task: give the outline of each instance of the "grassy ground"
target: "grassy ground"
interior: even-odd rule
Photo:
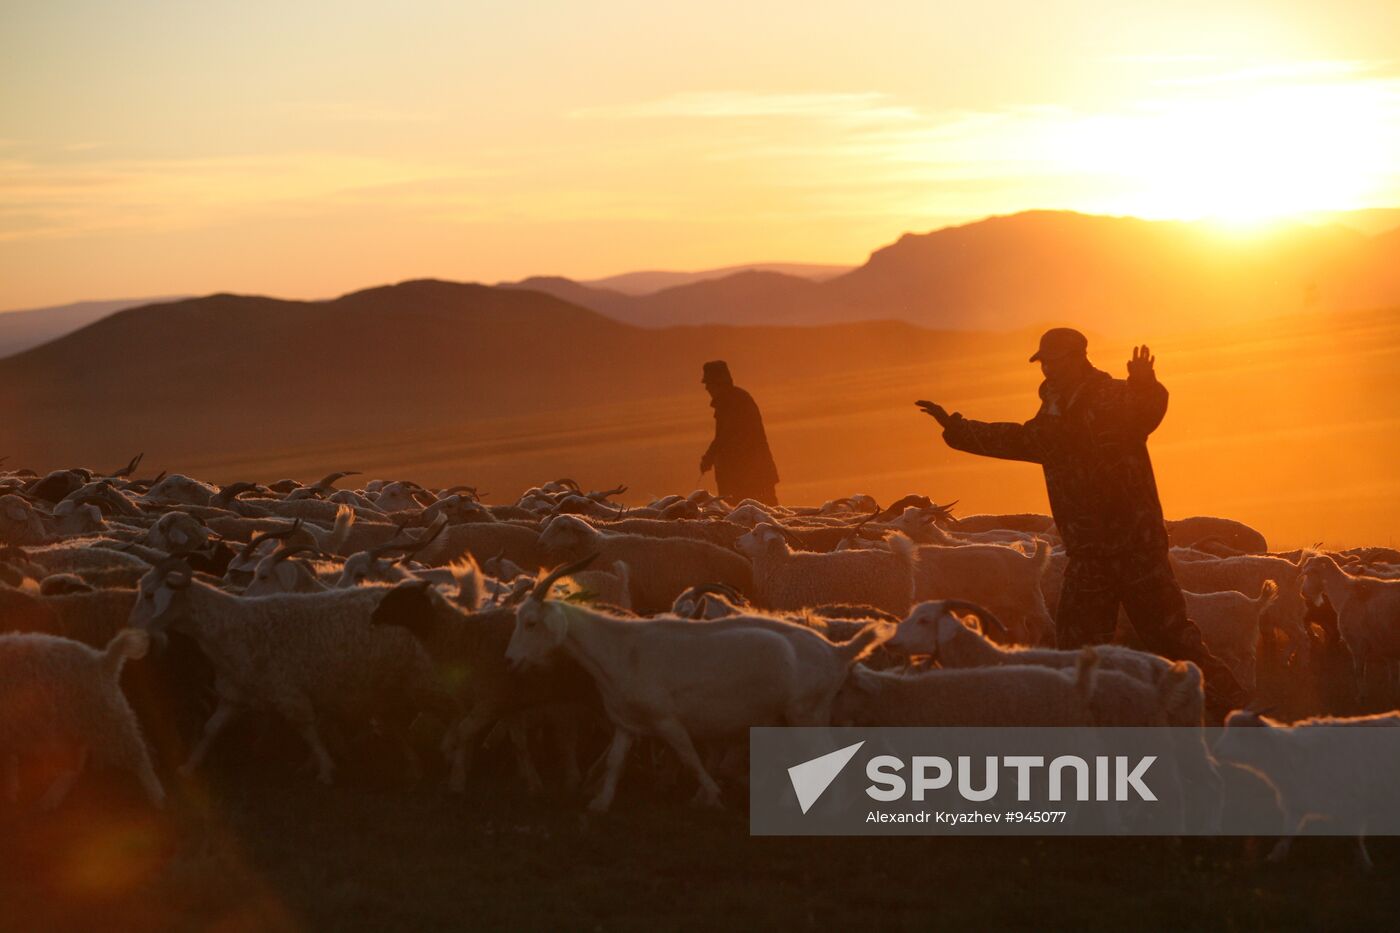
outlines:
[[[1385,838],[1370,845],[1378,870],[1367,878],[1354,869],[1347,839],[1304,840],[1281,869],[1260,863],[1265,846],[1238,839],[897,839],[750,838],[742,809],[703,813],[654,796],[639,777],[625,783],[613,815],[587,819],[574,801],[527,798],[502,774],[477,779],[464,799],[426,788],[319,787],[304,776],[281,771],[235,769],[198,784],[181,784],[167,813],[154,815],[122,781],[107,787],[87,779],[57,814],[9,814],[0,825],[0,928],[7,930],[437,930],[441,929],[562,930],[906,928],[1226,929],[1358,929],[1394,917],[1400,846]]]
[[[1400,391],[1400,314],[1372,314],[1335,319],[1287,319],[1276,327],[1182,335],[1153,345],[1159,375],[1172,394],[1169,412],[1150,444],[1165,513],[1170,519],[1202,514],[1235,517],[1261,530],[1277,550],[1314,544],[1399,546],[1400,484],[1394,480],[1400,455],[1400,415],[1391,401]],[[958,513],[1047,511],[1042,471],[1032,465],[977,458],[945,448],[932,421],[913,406],[915,398],[932,398],[977,419],[1023,421],[1035,413],[1040,372],[1025,362],[1028,351],[1009,338],[996,352],[902,366],[874,357],[867,368],[831,373],[817,370],[774,381],[755,369],[739,380],[759,401],[782,480],[778,490],[782,502],[807,505],[863,491],[886,503],[912,492],[959,503]],[[489,492],[488,502],[510,501],[530,484],[568,475],[591,489],[627,483],[631,505],[702,484],[696,465],[714,430],[708,400],[687,374],[683,393],[665,389],[629,402],[598,403],[587,389],[541,411],[430,428],[377,424],[372,434],[284,449],[253,445],[235,454],[209,454],[167,465],[207,480],[314,478],[336,469],[359,469],[369,476],[407,476],[428,484],[472,483]],[[1095,345],[1093,360],[1122,377],[1130,345]]]

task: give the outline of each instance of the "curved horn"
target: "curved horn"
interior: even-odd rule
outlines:
[[[311,486],[328,489],[333,487],[333,484],[346,477],[356,475],[360,475],[360,471],[339,471],[327,475]]]
[[[562,485],[575,491],[581,493],[581,488],[575,480],[568,478],[561,478],[554,481],[556,485]]]
[[[906,507],[913,506],[921,508],[928,508],[933,506],[933,502],[925,496],[910,494],[901,498],[880,512],[881,521],[900,515]]]
[[[280,547],[272,556],[272,562],[274,565],[300,553],[315,552],[319,553],[317,548],[311,545],[303,544],[284,546]]]
[[[858,533],[863,529],[865,525],[874,520],[880,515],[880,511],[878,508],[873,512],[855,524],[852,529]]]
[[[717,582],[698,585],[692,588],[691,592],[697,596],[711,594],[724,596],[737,603],[745,603],[749,601],[731,585]]]
[[[221,487],[214,501],[222,505],[226,505],[237,498],[245,492],[251,491],[257,488],[256,484],[245,482],[234,482],[236,483]]]
[[[599,555],[595,552],[587,557],[569,564],[559,566],[534,585],[530,592],[529,598],[539,601],[544,599],[555,582],[561,578],[578,572],[584,569],[595,561]]]
[[[473,500],[479,501],[480,497],[476,487],[467,485],[456,485],[443,490],[442,495],[443,498],[453,495],[464,493],[468,494]]]
[[[406,559],[420,552],[440,536],[448,524],[445,515],[439,515],[421,539],[399,545],[396,549],[400,549],[404,552],[398,561]]]
[[[124,468],[111,474],[112,477],[119,478],[126,478],[131,476],[134,472],[143,458],[145,453],[141,452],[133,457]]]
[[[1003,638],[1010,638],[1010,632],[997,616],[983,606],[969,601],[957,599],[946,599],[941,601],[942,608],[946,611],[956,611],[977,616],[983,623],[994,627]]]
[[[246,545],[241,549],[239,556],[243,559],[249,558],[257,547],[267,540],[283,540],[291,536],[300,529],[301,520],[297,519],[291,527],[277,531],[261,532],[254,534]]]

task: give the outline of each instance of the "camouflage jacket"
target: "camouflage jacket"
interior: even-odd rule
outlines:
[[[1165,415],[1169,393],[1155,378],[1120,380],[1093,368],[1088,375],[1062,399],[1044,382],[1040,389],[1041,409],[1025,424],[977,422],[955,415],[943,435],[950,447],[975,454],[1042,464],[1051,511],[1070,556],[1104,556],[1167,548],[1167,534],[1146,441]]]
[[[744,495],[775,485],[779,480],[759,409],[750,394],[741,388],[732,386],[711,401],[715,419],[715,437],[705,456],[714,466],[719,495],[735,494]]]

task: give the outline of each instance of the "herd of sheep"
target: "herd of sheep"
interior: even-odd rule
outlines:
[[[863,494],[804,509],[726,502],[701,491],[629,507],[612,502],[625,488],[588,492],[566,478],[529,489],[510,505],[487,504],[473,487],[430,489],[402,479],[339,489],[346,472],[306,485],[292,480],[215,486],[181,475],[137,479],[138,457],[118,471],[0,472],[0,763],[7,800],[56,807],[89,765],[130,771],[154,806],[166,799],[159,762],[178,761],[181,777],[197,772],[233,721],[254,710],[300,736],[317,780],[334,782],[349,740],[369,731],[401,749],[404,776],[416,781],[423,763],[414,739],[428,726],[453,790],[465,791],[473,757],[499,737],[508,741],[528,786],[588,787],[593,810],[607,810],[636,743],[688,776],[699,803],[719,805],[726,784],[744,780],[747,728],[760,725],[1175,726],[1200,730],[1206,715],[1200,669],[1136,649],[1125,621],[1114,644],[1078,651],[1054,650],[1052,615],[1066,559],[1050,518],[1034,514],[954,516],[950,507],[913,495],[885,508]],[[1398,723],[1395,669],[1400,656],[1400,552],[1384,548],[1270,553],[1258,532],[1229,519],[1197,518],[1169,523],[1174,569],[1206,642],[1255,697],[1225,728],[1265,728],[1300,744],[1315,725]],[[1218,783],[1212,752],[1200,741],[1178,760],[1184,782]]]

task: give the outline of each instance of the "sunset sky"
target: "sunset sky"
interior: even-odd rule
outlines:
[[[631,3],[85,2],[6,0],[0,17],[0,310],[88,299],[227,290],[313,298],[421,275],[488,282],[547,272],[585,278],[644,268],[695,269],[748,261],[856,262],[903,232],[1035,207],[1245,221],[1302,211],[1400,206],[1400,1],[1090,2]]]

